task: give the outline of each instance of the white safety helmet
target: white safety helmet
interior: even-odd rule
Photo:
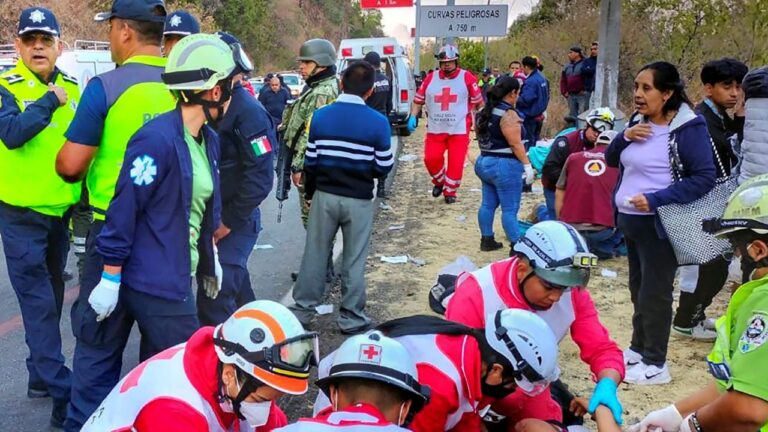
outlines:
[[[412,406],[410,410],[411,415],[415,414],[429,401],[430,391],[429,386],[422,386],[418,381],[418,375],[416,363],[404,346],[394,339],[384,336],[380,331],[374,331],[370,333],[350,337],[339,347],[334,356],[332,365],[328,376],[317,381],[318,387],[330,398],[330,385],[339,379],[348,378],[355,378],[379,381],[401,389],[412,396]]]
[[[536,396],[546,389],[549,385],[559,377],[559,369],[557,365],[558,349],[558,341],[548,324],[541,318],[532,312],[520,309],[506,309],[487,316],[486,321],[485,335],[488,343],[493,350],[503,355],[513,366],[516,384],[526,394],[530,396]]]
[[[596,146],[603,145],[609,145],[618,134],[618,132],[614,130],[608,130],[601,133],[598,137],[595,144]]]
[[[453,45],[447,44],[440,48],[439,52],[436,56],[439,62],[458,61],[459,57],[459,51],[457,47]]]
[[[515,245],[513,249],[527,257],[536,276],[558,287],[565,288],[587,285],[590,277],[590,268],[597,267],[597,257],[589,251],[585,241],[575,228],[565,223],[556,221],[544,221],[536,224],[529,228],[524,235]]]
[[[309,372],[312,366],[319,364],[318,334],[313,332],[306,332],[297,318],[285,306],[273,301],[259,300],[248,303],[240,308],[222,324],[216,327],[213,335],[216,354],[222,363],[235,365],[259,382],[287,394],[297,395],[305,393],[308,388]]]
[[[615,117],[612,111],[609,108],[601,107],[591,110],[586,117],[586,123],[599,132],[604,132],[608,130],[612,130],[614,127]]]

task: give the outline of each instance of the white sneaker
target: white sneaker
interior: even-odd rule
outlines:
[[[625,366],[631,367],[636,365],[641,362],[642,358],[641,354],[635,351],[630,348],[628,348],[623,351],[623,357]]]
[[[626,371],[624,381],[631,384],[642,385],[653,385],[666,384],[671,381],[671,376],[666,362],[661,368],[653,365],[648,365],[643,362],[641,362]]]
[[[706,324],[702,321],[697,324],[693,327],[689,328],[674,326],[672,328],[673,333],[677,336],[690,338],[692,339],[704,341],[714,341],[717,337],[717,332],[706,328]]]
[[[716,331],[716,319],[714,318],[707,318],[703,321],[703,325],[705,329],[709,330]]]

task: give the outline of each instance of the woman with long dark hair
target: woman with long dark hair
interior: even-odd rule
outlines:
[[[631,345],[624,353],[625,364],[629,367],[624,380],[636,384],[652,385],[668,383],[671,378],[666,362],[667,348],[672,320],[673,282],[678,264],[673,249],[655,211],[664,204],[693,202],[711,190],[715,183],[715,168],[709,134],[703,117],[694,113],[685,91],[684,84],[675,66],[666,62],[656,62],[644,66],[636,76],[634,84],[634,100],[636,112],[631,117],[627,128],[617,136],[606,151],[606,160],[609,166],[620,167],[621,175],[614,198],[617,213],[617,226],[624,234],[628,250],[629,270],[629,287],[634,310],[632,321],[633,329]],[[677,146],[681,166],[675,167],[682,177],[677,182],[673,178],[670,163],[670,149]]]
[[[523,143],[525,133],[522,127],[523,117],[514,107],[519,95],[520,85],[519,80],[509,77],[503,77],[487,92],[487,102],[476,118],[476,133],[481,151],[481,155],[475,163],[475,172],[482,182],[482,202],[478,212],[478,221],[481,232],[481,251],[490,251],[502,248],[503,244],[495,240],[493,225],[496,208],[502,206],[502,226],[512,246],[520,237],[517,215],[520,205],[524,177],[527,184],[533,184],[534,174]]]

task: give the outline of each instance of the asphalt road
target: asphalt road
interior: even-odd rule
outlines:
[[[0,428],[0,432],[25,431],[48,431],[51,406],[50,398],[31,400],[26,397],[27,375],[25,360],[28,353],[24,338],[24,332],[17,299],[8,279],[4,253],[0,247],[0,354]],[[296,190],[292,188],[289,199],[283,206],[281,224],[277,223],[277,202],[273,192],[261,206],[263,231],[259,235],[258,245],[250,257],[249,267],[256,298],[286,302],[290,300],[289,292],[292,285],[290,273],[298,270],[303,250],[305,234],[299,215],[298,196]],[[61,329],[64,354],[67,364],[71,368],[75,340],[72,334],[70,319],[70,308],[78,293],[77,278],[67,283]],[[130,340],[124,354],[123,375],[138,364],[138,350],[139,334],[138,329],[135,325]],[[67,269],[77,275],[76,258],[71,252]],[[397,155],[397,137],[392,137],[393,151]],[[334,252],[337,256],[340,251],[338,246]]]

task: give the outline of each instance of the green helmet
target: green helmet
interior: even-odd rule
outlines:
[[[210,90],[220,81],[231,77],[236,70],[236,65],[231,48],[217,36],[208,34],[197,34],[184,37],[179,41],[170,54],[162,78],[170,90]]]
[[[336,60],[336,50],[333,44],[329,41],[325,39],[311,39],[302,44],[297,60],[302,61],[311,61],[322,67],[329,67],[335,64]]]
[[[721,218],[704,220],[704,230],[714,234],[718,237],[724,237],[737,231],[750,230],[760,235],[768,234],[768,174],[764,174],[752,178],[741,184],[731,195]]]

